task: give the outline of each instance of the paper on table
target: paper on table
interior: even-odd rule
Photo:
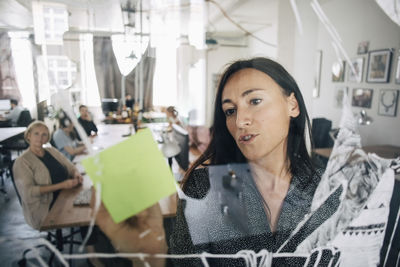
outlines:
[[[93,183],[100,182],[102,185],[102,200],[104,204],[114,221],[118,223],[140,212],[158,202],[159,200],[176,192],[175,181],[170,169],[152,136],[150,129],[143,129],[128,139],[102,151],[97,155],[83,160],[82,164]]]

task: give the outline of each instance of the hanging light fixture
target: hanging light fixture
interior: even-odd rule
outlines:
[[[357,121],[359,125],[370,125],[373,121],[372,117],[368,116],[365,110],[363,109],[362,109],[359,114],[358,117]]]

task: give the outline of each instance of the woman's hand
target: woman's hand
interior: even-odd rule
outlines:
[[[60,184],[62,184],[62,188],[64,189],[68,189],[72,188],[76,186],[80,183],[78,179],[72,178],[74,179],[67,179]]]
[[[76,170],[74,173],[74,174],[73,178],[78,180],[79,184],[82,184],[83,182],[83,176],[79,173],[80,172]]]
[[[102,202],[96,217],[96,223],[111,241],[116,251],[126,253],[143,253],[154,254],[158,253],[167,254],[167,247],[165,238],[165,234],[163,226],[163,219],[159,205],[157,203],[136,215],[120,223],[116,224],[112,219],[110,215]],[[146,261],[152,266],[165,266],[165,260],[157,258],[146,258]],[[144,262],[137,258],[132,258],[133,266],[144,266]],[[94,203],[95,190],[92,195],[91,206],[93,209]]]

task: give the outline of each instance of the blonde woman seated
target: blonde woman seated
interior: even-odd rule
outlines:
[[[56,200],[60,190],[72,188],[81,184],[83,179],[81,175],[70,161],[56,149],[51,147],[43,148],[43,145],[49,141],[49,129],[42,121],[35,121],[29,125],[24,135],[25,139],[29,144],[29,148],[15,161],[13,169],[15,184],[21,197],[21,202],[25,219],[27,223],[35,229],[40,229],[41,226],[55,200]]]

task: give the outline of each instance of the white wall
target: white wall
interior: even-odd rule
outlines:
[[[337,0],[335,1],[327,1],[321,6],[332,23],[336,28],[343,41],[343,45],[350,58],[361,56],[364,60],[363,76],[360,84],[352,82],[347,82],[347,69],[345,75],[345,82],[337,83],[332,82],[331,75],[331,69],[332,65],[337,59],[329,38],[328,34],[322,24],[319,24],[317,34],[318,32],[317,48],[323,51],[322,71],[320,97],[312,100],[312,117],[325,117],[332,120],[334,128],[338,126],[341,114],[341,110],[334,107],[334,91],[336,86],[348,86],[350,95],[353,88],[373,88],[373,94],[372,105],[370,109],[366,109],[367,113],[375,120],[371,126],[360,126],[360,131],[363,145],[372,145],[381,144],[400,145],[400,111],[397,111],[397,117],[387,117],[378,115],[379,90],[384,88],[389,89],[400,89],[400,85],[394,83],[394,73],[396,68],[400,45],[400,27],[390,20],[373,0]],[[362,55],[357,55],[357,49],[358,43],[364,41],[369,41],[369,51],[381,49],[394,48],[394,53],[392,58],[390,83],[366,83],[366,77],[368,58],[368,54]],[[353,112],[359,112],[360,108],[353,107]]]

